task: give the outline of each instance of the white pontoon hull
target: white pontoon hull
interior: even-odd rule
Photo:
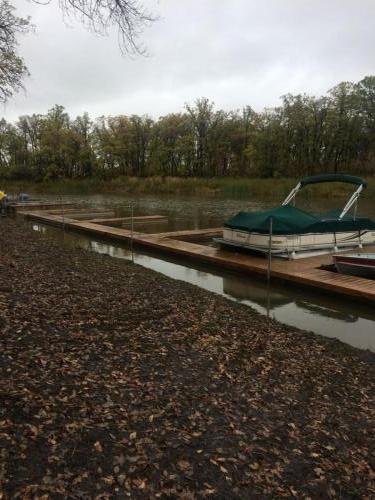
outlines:
[[[375,244],[375,231],[356,232],[326,233],[291,235],[273,235],[271,243],[271,253],[277,255],[294,259],[319,254],[336,252],[340,249],[344,249],[360,247],[367,245]],[[235,229],[224,228],[223,238],[218,240],[220,244],[247,249],[268,254],[269,250],[269,235],[256,233],[251,233]]]

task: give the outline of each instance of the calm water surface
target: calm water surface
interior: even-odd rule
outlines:
[[[252,307],[262,314],[268,315],[284,323],[340,340],[355,347],[375,351],[375,312],[373,307],[356,303],[336,296],[311,291],[284,284],[271,284],[270,288],[261,280],[212,268],[208,268],[181,260],[175,260],[160,254],[149,254],[137,249],[133,256],[136,263],[164,274],[196,285]],[[95,195],[85,197],[81,196],[64,196],[65,201],[83,202],[89,206],[109,208],[114,211],[116,216],[126,216],[131,214],[130,206],[133,204],[135,215],[164,215],[168,218],[167,222],[137,225],[136,230],[151,233],[175,230],[192,229],[221,226],[224,220],[240,210],[255,210],[279,204],[279,200],[274,202],[266,203],[255,200],[236,200],[206,199],[189,197],[183,198],[147,196],[132,199],[128,197]],[[77,246],[118,258],[130,259],[131,255],[126,244],[105,241],[79,233],[64,233],[59,229],[34,223],[32,228],[57,238],[62,244]],[[316,211],[323,211],[343,205],[343,201],[320,200],[316,202],[307,199],[301,207]],[[369,200],[366,204],[362,204],[363,214],[375,217],[375,204]]]

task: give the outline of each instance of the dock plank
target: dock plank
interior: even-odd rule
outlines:
[[[168,220],[166,216],[156,215],[150,216],[136,216],[132,217],[110,218],[105,219],[98,218],[90,219],[88,222],[101,224],[106,225],[120,225],[118,226],[126,225],[130,225],[133,219],[133,224],[150,223],[154,223],[163,222]]]
[[[150,236],[158,238],[168,238],[186,240],[191,240],[209,237],[221,236],[223,232],[222,226],[218,228],[197,229],[193,230],[184,230],[171,232],[151,234]]]
[[[31,210],[44,210],[51,209],[59,207],[72,207],[74,204],[70,202],[10,202],[7,207],[14,212],[19,213],[24,212],[28,212]]]

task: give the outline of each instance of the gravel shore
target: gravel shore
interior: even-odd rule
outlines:
[[[374,404],[375,366],[373,355],[269,320],[248,308],[183,282],[176,281],[136,265],[78,249],[65,248],[14,219],[0,219],[0,498],[179,498],[184,499],[207,498],[375,498],[374,451]]]

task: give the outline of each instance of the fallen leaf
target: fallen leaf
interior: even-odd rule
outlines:
[[[180,470],[185,472],[186,471],[191,469],[191,464],[186,460],[179,460],[177,463],[177,465]]]
[[[102,451],[103,453],[103,449],[101,443],[98,441],[96,441],[94,445],[95,450],[101,453]]]

